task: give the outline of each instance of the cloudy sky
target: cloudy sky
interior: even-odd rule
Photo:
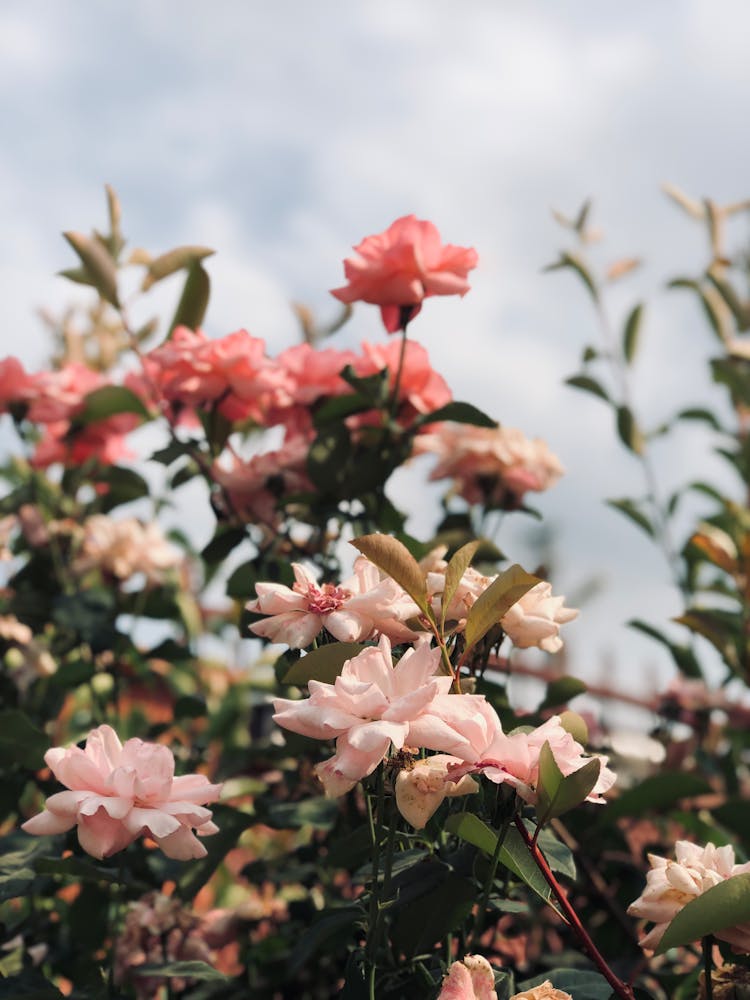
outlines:
[[[644,255],[646,266],[614,288],[609,307],[616,328],[637,296],[649,297],[644,347],[632,380],[636,407],[648,426],[707,393],[700,371],[714,347],[690,300],[663,290],[665,279],[681,271],[697,273],[705,261],[704,235],[659,191],[662,181],[726,203],[747,196],[750,7],[742,0],[641,0],[622,4],[491,0],[382,0],[204,4],[196,0],[6,1],[0,11],[0,220],[0,296],[7,315],[2,348],[40,365],[46,345],[35,307],[60,307],[72,291],[54,272],[73,263],[58,233],[103,224],[103,183],[113,184],[122,199],[126,233],[134,244],[158,251],[188,241],[218,249],[210,264],[214,294],[206,329],[217,336],[244,325],[278,351],[297,336],[288,301],[306,301],[324,318],[335,311],[326,290],[341,283],[341,260],[352,244],[409,211],[434,221],[447,241],[476,246],[482,259],[469,297],[431,302],[413,329],[460,398],[471,398],[503,422],[547,439],[568,470],[565,482],[538,503],[553,529],[556,548],[555,589],[572,594],[595,576],[604,587],[569,633],[573,667],[593,681],[610,669],[652,691],[672,674],[657,648],[623,626],[634,615],[660,623],[681,610],[661,559],[637,530],[603,505],[603,498],[644,493],[641,468],[616,445],[605,407],[562,385],[599,332],[583,293],[570,276],[542,273],[566,239],[550,215],[552,206],[572,215],[588,195],[607,241],[596,251],[602,260]],[[663,489],[718,469],[705,433],[691,430],[654,455]],[[395,485],[400,499],[420,510],[412,528],[427,535],[432,524],[412,473]],[[512,558],[528,555],[528,520],[508,518],[499,541]],[[338,343],[383,337],[375,311],[362,308]]]

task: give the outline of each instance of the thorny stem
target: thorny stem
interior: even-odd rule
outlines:
[[[534,861],[556,898],[564,915],[579,938],[586,952],[612,988],[616,996],[622,1000],[635,1000],[632,988],[620,980],[611,969],[597,948],[550,868],[539,846],[530,836],[520,816],[515,815],[515,824]]]

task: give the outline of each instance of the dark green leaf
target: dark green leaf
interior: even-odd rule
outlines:
[[[693,943],[707,935],[716,933],[750,921],[750,874],[740,874],[729,878],[710,888],[684,906],[677,914],[667,928],[656,950],[656,954],[662,954],[672,948]]]
[[[628,627],[635,629],[639,631],[665,646],[670,652],[678,669],[687,677],[702,678],[702,672],[698,661],[691,648],[674,642],[650,624],[643,621],[634,619],[627,622]]]
[[[714,429],[718,431],[724,430],[716,417],[710,410],[703,408],[688,408],[680,411],[676,416],[678,420],[701,421],[706,423]]]
[[[551,271],[561,269],[571,269],[576,272],[583,282],[595,302],[599,301],[599,294],[594,280],[583,261],[578,255],[568,252],[562,252],[558,261],[544,268],[545,271]]]
[[[226,981],[227,977],[211,965],[205,962],[197,960],[186,960],[184,961],[175,961],[163,964],[151,963],[131,967],[131,973],[138,978],[144,977],[183,978],[204,981]]]
[[[563,676],[549,683],[545,697],[538,707],[537,711],[541,712],[547,709],[565,705],[579,695],[587,692],[587,685],[577,678],[570,676]]]
[[[539,763],[539,779],[537,789],[537,813],[540,825],[544,825],[551,819],[559,816],[582,803],[592,791],[599,777],[601,766],[601,759],[594,757],[580,768],[567,775],[563,775],[558,766],[549,743],[545,742],[540,754]]]
[[[373,408],[372,400],[359,393],[344,395],[327,399],[313,412],[313,423],[316,428],[321,428],[333,423],[338,423],[351,414],[364,412]]]
[[[210,295],[210,280],[208,274],[199,262],[195,262],[188,269],[181,297],[171,323],[168,338],[177,326],[184,326],[192,330],[199,329],[205,315]]]
[[[621,440],[629,450],[637,454],[641,454],[643,450],[643,437],[641,432],[629,407],[622,405],[617,408],[616,422],[618,434]]]
[[[633,361],[637,349],[638,339],[644,308],[642,304],[638,304],[633,308],[628,317],[625,324],[623,336],[623,353],[625,360],[629,363]]]
[[[83,410],[75,416],[76,423],[85,425],[104,420],[115,415],[128,413],[135,414],[143,419],[149,419],[149,412],[137,394],[124,386],[116,385],[107,385],[88,393],[84,398]]]
[[[17,709],[7,709],[0,712],[0,761],[5,765],[19,764],[32,769],[37,769],[43,766],[44,754],[50,745],[49,739],[41,730],[37,729],[23,712]]]
[[[664,771],[642,780],[635,786],[622,792],[619,797],[609,802],[601,815],[601,821],[610,822],[624,816],[631,816],[642,818],[653,812],[666,812],[676,803],[683,799],[709,794],[712,788],[704,779],[689,773]]]
[[[328,683],[333,683],[347,660],[351,659],[368,647],[364,644],[336,642],[324,645],[312,650],[304,656],[297,660],[286,673],[283,678],[284,684],[305,685],[312,679]]]
[[[397,948],[408,956],[428,952],[449,933],[459,928],[469,915],[476,900],[476,889],[473,882],[460,876],[449,869],[438,884],[399,907],[398,914],[393,927],[393,938]]]
[[[565,384],[577,388],[595,395],[607,402],[610,402],[610,398],[607,392],[599,381],[590,376],[585,374],[573,376],[565,380]]]
[[[311,958],[322,950],[328,951],[336,950],[340,953],[346,950],[347,943],[351,942],[355,928],[364,922],[365,914],[361,906],[353,905],[330,910],[317,919],[302,935],[297,942],[290,958],[290,973],[295,976]]]
[[[653,525],[647,515],[640,510],[636,501],[628,498],[622,498],[618,499],[611,499],[604,501],[611,507],[618,510],[636,524],[651,537],[655,537],[655,530]]]
[[[452,401],[439,409],[422,415],[414,421],[417,426],[442,421],[448,421],[486,428],[496,428],[498,423],[478,408],[468,402]]]
[[[329,830],[334,826],[339,810],[339,803],[334,799],[319,796],[295,802],[270,802],[267,809],[263,806],[262,819],[263,823],[275,829],[299,829],[306,826],[311,826],[321,830]]]

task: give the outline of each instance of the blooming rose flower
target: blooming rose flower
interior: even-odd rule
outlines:
[[[578,616],[579,610],[564,607],[564,596],[553,597],[551,585],[546,582],[541,582],[533,587],[517,602],[508,611],[500,620],[500,625],[517,648],[528,648],[536,646],[548,653],[558,652],[563,643],[559,636],[560,625],[570,622]]]
[[[64,832],[77,825],[79,842],[84,851],[100,859],[116,853],[144,834],[153,838],[168,857],[183,860],[204,857],[207,852],[192,831],[204,836],[219,831],[204,804],[220,797],[221,785],[212,784],[201,774],[174,776],[174,757],[167,747],[132,738],[123,745],[110,725],[103,725],[89,733],[84,750],[77,747],[48,749],[44,759],[57,779],[70,790],[54,794],[47,799],[45,811],[21,824],[26,832],[37,836]]]
[[[310,698],[297,701],[274,699],[274,720],[284,728],[317,739],[336,739],[336,754],[315,769],[329,796],[343,795],[362,778],[370,774],[384,758],[391,744],[398,750],[406,744],[444,751],[469,744],[467,740],[440,717],[443,702],[452,682],[450,676],[436,676],[440,661],[440,652],[423,642],[408,650],[394,667],[391,656],[391,643],[382,635],[378,647],[370,647],[345,663],[334,684],[310,680]],[[451,699],[463,702],[467,713],[477,712],[483,696],[451,695]]]
[[[0,361],[0,413],[7,412],[10,406],[28,401],[33,392],[34,386],[34,377],[28,374],[19,360],[11,355]]]
[[[452,963],[444,980],[437,1000],[497,1000],[497,994],[494,987],[494,975],[493,970],[489,963],[482,955],[466,955],[462,961],[457,961]]]
[[[256,583],[257,599],[246,604],[247,610],[270,616],[249,626],[253,632],[274,642],[283,642],[294,648],[302,648],[310,644],[323,627],[342,643],[362,641],[378,634],[385,634],[397,641],[412,639],[413,633],[401,623],[418,612],[418,608],[391,578],[381,579],[377,567],[361,556],[354,563],[354,575],[340,585],[318,584],[310,570],[298,563],[291,564],[296,580],[292,588],[276,583]]]
[[[467,774],[455,782],[449,779],[448,772],[448,764],[455,763],[456,758],[446,754],[436,754],[415,761],[413,767],[401,770],[395,780],[395,794],[396,804],[400,813],[414,829],[422,829],[446,797],[454,797],[478,792],[479,784]]]
[[[344,260],[344,270],[349,285],[331,291],[335,297],[345,303],[363,301],[380,306],[383,322],[389,334],[399,330],[420,311],[423,298],[434,295],[464,294],[470,289],[466,274],[478,264],[478,255],[474,249],[441,244],[439,232],[433,224],[410,215],[398,219],[383,233],[367,237],[354,248],[357,256]]]
[[[279,503],[286,495],[314,489],[305,471],[310,441],[306,437],[297,436],[286,441],[280,449],[256,455],[245,462],[234,455],[228,460],[215,461],[211,469],[212,478],[225,492],[229,500],[230,514],[252,524],[275,526],[280,518],[278,509]]]
[[[432,412],[452,401],[452,392],[443,378],[431,367],[427,350],[414,340],[408,340],[405,346],[399,386],[399,420],[407,424],[416,416]],[[390,390],[394,390],[400,357],[401,345],[397,340],[385,344],[373,345],[363,341],[361,357],[355,360],[353,367],[358,376],[363,378],[388,368]],[[365,421],[366,417],[359,415],[348,422],[355,424]]]
[[[538,986],[529,989],[515,995],[509,1000],[573,1000],[571,995],[563,991],[554,988],[551,982],[548,980]]]
[[[490,733],[490,740],[483,750],[477,739],[473,744],[474,763],[449,768],[449,774],[454,781],[462,774],[481,771],[493,782],[511,784],[522,799],[533,804],[538,800],[536,791],[539,780],[539,758],[544,744],[548,743],[560,771],[567,776],[587,764],[591,757],[585,756],[584,749],[562,725],[559,716],[554,716],[530,732],[519,731],[506,735],[499,725]],[[614,783],[616,776],[607,766],[608,757],[596,754],[601,762],[601,768],[596,784],[585,800],[600,804],[604,802],[603,795]]]
[[[440,459],[430,475],[430,480],[453,479],[452,491],[465,499],[468,503],[510,509],[518,508],[526,491],[540,492],[548,489],[557,482],[564,472],[562,465],[543,440],[527,438],[520,430],[507,427],[485,428],[445,422],[433,426],[429,432],[418,435],[414,447],[415,454],[434,453]]]
[[[81,363],[71,363],[55,371],[41,372],[31,376],[33,387],[28,393],[29,405],[28,418],[34,422],[52,424],[70,420],[82,409],[86,395],[109,384],[105,377]]]
[[[135,518],[128,518],[118,521],[106,515],[93,515],[84,522],[81,546],[73,565],[75,572],[82,573],[94,567],[123,581],[140,572],[144,574],[148,582],[153,584],[162,582],[169,571],[177,568],[182,562],[182,556],[164,537],[157,523],[143,524]]]
[[[264,423],[265,410],[276,391],[286,385],[286,375],[266,357],[264,340],[252,336],[245,330],[240,330],[221,338],[209,339],[201,330],[193,331],[185,327],[177,327],[167,341],[143,357],[144,377],[143,384],[171,407],[173,419],[178,419],[183,408],[191,410],[216,403],[219,411],[231,421],[252,419],[259,423]]]
[[[651,869],[647,874],[647,883],[642,895],[628,907],[628,913],[655,923],[655,927],[639,941],[642,948],[652,950],[657,947],[668,925],[684,906],[710,888],[735,875],[750,872],[750,862],[736,865],[733,847],[727,845],[717,848],[712,842],[703,847],[685,841],[677,841],[675,847],[675,861],[649,853]],[[750,953],[750,922],[715,932],[714,936],[729,943],[736,952]]]

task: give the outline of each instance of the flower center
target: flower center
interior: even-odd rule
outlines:
[[[320,587],[314,584],[308,584],[306,592],[300,588],[307,600],[309,613],[328,614],[341,608],[352,595],[348,589],[331,584],[324,584]]]

